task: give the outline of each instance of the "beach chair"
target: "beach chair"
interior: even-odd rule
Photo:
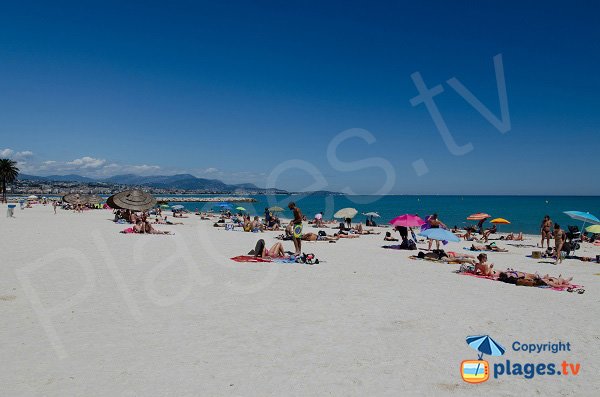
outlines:
[[[562,250],[567,251],[567,255],[569,255],[576,250],[580,249],[580,243],[582,242],[581,237],[581,233],[578,226],[568,226],[568,232],[566,232],[568,246],[568,250],[564,249]]]

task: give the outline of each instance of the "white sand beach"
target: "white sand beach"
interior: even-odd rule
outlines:
[[[533,273],[572,276],[574,283],[586,286],[583,294],[512,285],[453,273],[460,266],[408,259],[415,251],[382,250],[383,235],[368,235],[331,244],[323,242],[302,243],[304,252],[314,252],[321,263],[314,265],[271,263],[237,263],[228,258],[247,253],[261,237],[270,247],[277,232],[249,233],[219,229],[191,214],[182,225],[158,225],[157,229],[174,231],[175,236],[119,234],[126,226],[113,223],[111,210],[94,210],[80,214],[40,205],[15,213],[15,219],[5,218],[6,205],[0,206],[0,316],[0,334],[3,369],[0,373],[0,396],[387,396],[488,395],[593,396],[600,386],[600,264],[567,259],[558,266],[525,257],[533,248],[519,248],[502,241],[496,242],[510,253],[489,253],[489,260],[499,270],[512,268]],[[499,376],[477,386],[463,382],[458,368],[463,360],[477,360],[477,351],[466,345],[465,336],[488,334],[507,349],[503,357],[484,357],[492,366],[497,363],[580,363],[578,376]],[[570,342],[571,352],[518,353],[511,346],[515,340],[524,343]],[[600,255],[600,248],[586,243],[578,255]],[[460,252],[468,243],[450,243],[445,249]],[[523,244],[537,244],[539,237],[529,237]],[[285,249],[293,250],[292,242],[284,241]]]

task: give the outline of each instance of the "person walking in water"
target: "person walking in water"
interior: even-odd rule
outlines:
[[[549,215],[546,215],[543,220],[541,224],[541,248],[545,247],[544,246],[544,239],[546,239],[547,243],[547,247],[550,248],[550,240],[551,236],[552,222]]]
[[[292,228],[292,238],[294,243],[295,251],[295,255],[301,255],[302,227],[303,226],[302,221],[302,214],[300,210],[293,201],[288,204],[288,208],[293,212],[294,217],[290,224]]]

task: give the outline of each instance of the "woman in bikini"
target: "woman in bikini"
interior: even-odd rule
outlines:
[[[547,247],[550,247],[551,230],[553,224],[551,220],[549,215],[546,215],[543,220],[541,226],[541,248],[545,247],[544,246],[544,239],[546,239],[547,243]]]
[[[508,252],[508,250],[499,248],[495,243],[490,243],[492,244],[484,245],[478,245],[472,244],[470,251],[485,251],[504,252]]]
[[[270,249],[264,248],[262,253],[262,257],[265,258],[283,258],[287,257],[285,251],[281,242],[276,242]]]
[[[481,275],[489,277],[497,275],[496,274],[496,273],[493,269],[494,265],[492,264],[487,264],[487,254],[482,253],[477,256],[477,259],[479,262],[475,264],[475,273],[481,274]]]

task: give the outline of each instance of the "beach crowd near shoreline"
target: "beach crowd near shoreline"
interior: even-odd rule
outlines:
[[[101,363],[95,360],[78,369],[89,355],[105,361],[107,355],[124,360],[119,369],[130,374],[112,385],[105,384],[114,372],[108,371],[94,381],[74,381],[75,389],[97,395],[120,391],[126,381],[136,379],[130,387],[138,393],[148,392],[154,376],[172,390],[227,394],[232,387],[239,393],[261,391],[266,394],[289,391],[295,386],[281,379],[296,375],[307,392],[321,390],[374,391],[404,390],[422,393],[469,392],[454,370],[462,357],[472,354],[457,347],[435,352],[424,339],[449,340],[480,332],[493,333],[497,339],[539,335],[540,340],[570,338],[576,354],[582,355],[581,347],[586,346],[584,374],[577,379],[551,383],[533,379],[539,391],[586,395],[597,382],[591,371],[599,369],[600,348],[591,341],[598,337],[597,278],[600,271],[595,233],[576,234],[543,220],[538,236],[519,233],[499,233],[495,226],[484,227],[489,214],[473,214],[472,228],[447,227],[436,213],[422,218],[408,213],[390,221],[377,218],[376,213],[360,215],[344,207],[335,219],[324,219],[322,213],[303,215],[300,202],[289,205],[293,219],[282,218],[283,207],[266,208],[261,216],[249,216],[243,208],[223,201],[212,211],[190,211],[176,204],[155,204],[144,210],[113,208],[102,203],[30,202],[17,207],[2,222],[3,251],[8,253],[2,276],[4,310],[12,303],[15,308],[4,313],[12,325],[3,329],[4,335],[16,344],[4,348],[6,354],[43,358],[31,371],[17,371],[17,381],[4,380],[14,391],[45,390],[52,396],[72,387],[65,383],[69,376],[97,371]],[[72,303],[64,291],[77,294],[81,270],[67,260],[56,268],[48,256],[59,250],[80,250],[98,274],[107,269],[109,278],[127,283],[146,277],[145,286],[120,286],[113,293],[105,278],[100,278],[91,297]],[[420,355],[449,363],[426,383],[407,379],[381,382],[389,370],[400,378],[432,368]],[[81,332],[91,333],[108,346],[126,342],[135,355],[125,359],[121,351],[88,346],[77,335]],[[189,372],[205,356],[202,375],[175,383],[176,373]],[[504,381],[489,390],[491,395],[514,392],[520,383]],[[278,327],[303,330],[293,343],[276,335]],[[44,387],[34,379],[42,373],[53,372],[56,386]],[[271,368],[268,361],[282,354],[287,358],[281,368]],[[171,318],[171,332],[149,318]],[[164,360],[143,349],[146,342],[158,347]],[[144,366],[150,362],[148,373],[131,375],[132,366]],[[547,314],[559,307],[561,322],[549,320]],[[336,338],[347,351],[342,354],[332,347]],[[262,373],[274,377],[257,383],[253,378]],[[471,306],[468,297],[491,302]],[[57,337],[47,337],[48,323],[52,324]],[[311,364],[323,369],[321,374],[307,369]],[[236,355],[251,354],[232,365]],[[317,345],[328,354],[311,353]],[[213,290],[220,279],[227,288]],[[579,326],[577,336],[570,332],[572,324]],[[408,359],[415,369],[404,369]],[[360,362],[370,363],[366,373]],[[92,385],[104,392],[90,392]],[[129,328],[131,337],[120,334]],[[137,203],[146,200],[140,192]],[[580,322],[588,312],[587,324]],[[67,368],[55,365],[67,361]]]

